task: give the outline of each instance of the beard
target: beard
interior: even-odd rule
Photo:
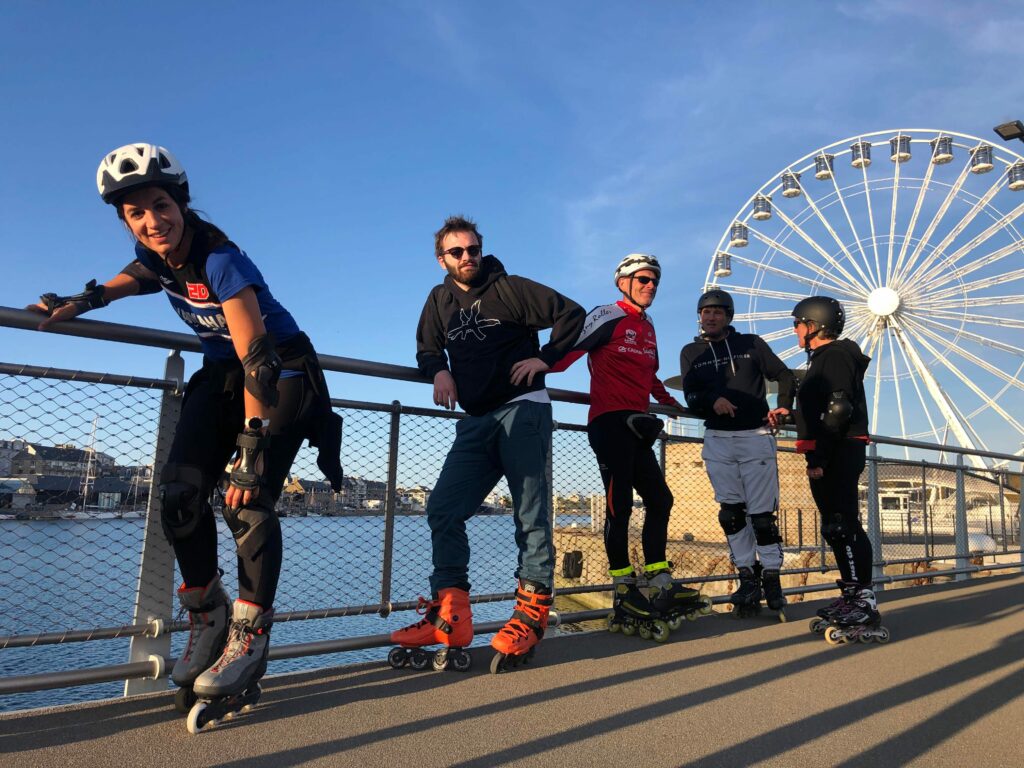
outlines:
[[[476,287],[483,283],[483,272],[481,263],[462,266],[456,265],[455,266],[447,265],[447,271],[454,281],[474,287]]]

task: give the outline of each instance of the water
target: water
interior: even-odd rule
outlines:
[[[0,635],[118,626],[132,622],[144,520],[57,520],[53,521],[0,521]],[[384,521],[380,516],[364,517],[289,517],[281,520],[285,546],[285,560],[276,603],[278,612],[381,604]],[[512,592],[517,558],[511,516],[477,516],[467,523],[473,554],[469,576],[476,594]],[[93,667],[128,661],[128,638],[0,650],[0,677]],[[429,530],[423,515],[395,518],[391,602],[409,601],[427,592],[431,560]],[[275,624],[272,641],[278,645],[387,633],[416,619],[415,614],[404,610],[384,619],[375,614]],[[124,682],[110,683],[0,696],[0,711],[4,711],[121,696]],[[270,662],[268,674],[314,669],[361,661],[386,659],[387,647]],[[220,551],[225,585],[232,594],[238,580],[232,542],[221,522]],[[480,622],[506,619],[511,611],[509,602],[474,605],[474,618]],[[187,633],[172,634],[171,657],[178,656]],[[589,526],[587,516],[573,516],[571,522]],[[559,517],[559,524],[569,524],[568,517]]]

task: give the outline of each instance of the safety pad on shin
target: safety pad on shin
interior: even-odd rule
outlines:
[[[742,503],[722,503],[720,506],[719,521],[726,535],[732,535],[740,532],[746,525],[746,505]]]
[[[161,522],[164,533],[169,542],[185,539],[193,533],[205,515],[212,514],[203,473],[198,466],[168,463],[162,468],[159,489],[159,496],[161,503]]]
[[[238,556],[244,559],[253,560],[262,552],[275,527],[279,528],[280,524],[275,512],[259,505],[259,496],[251,505],[237,509],[228,507],[224,507],[224,518],[235,540]]]
[[[832,521],[823,522],[822,527],[822,536],[833,548],[845,545],[851,543],[856,540],[857,531],[851,529],[851,526],[844,521],[840,515],[835,515]]]

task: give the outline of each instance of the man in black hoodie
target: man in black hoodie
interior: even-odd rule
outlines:
[[[551,408],[543,373],[570,351],[582,328],[586,313],[580,306],[549,288],[519,276],[510,276],[495,256],[482,256],[482,238],[473,221],[451,216],[435,236],[435,256],[447,275],[428,295],[417,329],[417,360],[420,371],[434,382],[434,402],[452,411],[458,402],[468,415],[457,424],[455,440],[426,506],[431,531],[434,569],[430,580],[433,600],[423,621],[392,634],[393,641],[410,648],[438,642],[455,647],[472,635],[468,591],[469,544],[465,525],[503,474],[507,479],[514,506],[515,538],[519,548],[517,601],[512,618],[491,642],[499,653],[491,670],[502,669],[505,658],[530,653],[545,631],[552,598],[554,555],[549,508],[551,497],[548,475],[552,428]],[[541,347],[536,331],[551,328],[550,341]]]
[[[719,519],[739,575],[739,586],[730,599],[737,607],[753,607],[760,603],[763,588],[769,607],[779,611],[784,605],[779,574],[783,562],[782,541],[776,520],[779,492],[776,442],[772,432],[793,406],[794,375],[758,335],[737,333],[731,325],[735,307],[730,293],[714,287],[702,295],[696,304],[702,334],[681,350],[680,364],[687,407],[706,418],[702,456],[720,508]],[[765,378],[779,383],[778,407],[770,410],[766,399]]]
[[[809,366],[798,391],[796,417],[798,433],[797,452],[805,455],[810,489],[821,516],[822,535],[833,550],[840,573],[841,598],[817,613],[826,622],[817,624],[818,631],[825,632],[830,622],[847,632],[863,634],[869,639],[877,639],[882,632],[888,640],[888,633],[878,627],[880,620],[872,587],[873,549],[859,519],[859,478],[866,465],[866,447],[869,439],[867,408],[863,379],[870,360],[853,340],[840,338],[845,322],[845,313],[840,303],[832,297],[814,296],[802,300],[793,308],[794,329],[799,345],[808,351]]]

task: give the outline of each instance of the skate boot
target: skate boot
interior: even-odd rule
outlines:
[[[458,671],[465,671],[470,668],[472,659],[465,647],[471,644],[473,637],[472,617],[468,591],[452,587],[440,589],[435,600],[429,601],[420,596],[417,610],[424,618],[404,628],[391,633],[391,641],[399,645],[388,653],[388,663],[397,670],[408,663],[413,669],[422,670],[430,666],[438,672],[449,666]],[[439,644],[443,647],[432,653],[422,646]]]
[[[223,649],[228,630],[230,600],[223,587],[218,573],[205,587],[188,588],[183,583],[177,593],[182,611],[187,612],[189,620],[189,635],[182,653],[175,663],[170,677],[179,688],[175,695],[175,709],[182,714],[187,714],[195,703],[196,699],[193,689],[193,683],[200,674],[212,665]]]
[[[738,618],[747,618],[760,613],[760,603],[762,596],[758,564],[752,568],[745,566],[738,568],[739,584],[735,592],[730,595],[730,601],[734,607],[734,615]]]
[[[856,589],[847,600],[842,610],[833,617],[831,625],[827,627],[824,634],[827,643],[832,646],[852,642],[866,643],[870,642],[885,643],[890,640],[890,633],[886,628],[881,626],[881,618],[876,605],[875,595],[870,586],[854,585]]]
[[[846,582],[840,579],[836,583],[840,590],[840,595],[828,605],[815,611],[818,617],[810,620],[809,629],[817,634],[824,634],[828,627],[832,625],[836,616],[844,611],[847,603],[851,600],[859,589],[859,585],[854,582]]]
[[[763,569],[761,576],[761,581],[765,602],[769,610],[776,612],[781,623],[786,621],[785,608],[787,601],[782,591],[779,569]]]
[[[189,712],[187,725],[189,732],[195,734],[207,726],[214,727],[222,719],[229,719],[236,714],[250,711],[260,699],[261,688],[258,682],[266,671],[269,648],[269,637],[273,616],[273,609],[264,610],[258,605],[242,600],[236,600],[226,644],[220,657],[194,681],[193,689],[199,699]]]
[[[520,579],[516,595],[516,601],[512,616],[502,629],[492,638],[491,645],[497,652],[493,658],[490,668],[492,675],[526,663],[534,656],[537,645],[541,640],[548,625],[549,614],[553,601],[551,590],[541,584],[524,579]]]
[[[664,562],[647,567],[646,572],[649,600],[653,608],[668,625],[670,630],[677,630],[685,620],[695,620],[698,616],[710,614],[712,610],[712,602],[710,597],[704,596],[697,590],[690,588],[672,580],[672,563]]]
[[[613,610],[608,616],[608,630],[613,633],[621,631],[624,635],[631,636],[638,633],[643,639],[652,639],[659,643],[667,641],[669,637],[669,626],[647,596],[638,586],[638,581],[634,576],[624,575],[617,575],[613,574]]]

